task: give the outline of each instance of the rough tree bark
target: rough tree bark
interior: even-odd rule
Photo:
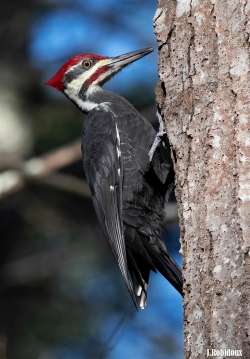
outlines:
[[[157,90],[157,100],[168,132],[176,174],[176,194],[178,205],[184,263],[185,293],[184,307],[185,317],[185,358],[207,358],[207,349],[225,349],[242,350],[242,358],[250,358],[249,328],[250,322],[250,260],[249,256],[250,238],[250,64],[249,58],[250,0],[158,0],[158,6],[154,19],[155,32],[158,40],[160,81]],[[218,357],[226,357],[225,352]],[[236,352],[234,358],[241,352]]]

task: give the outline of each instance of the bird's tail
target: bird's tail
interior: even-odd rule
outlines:
[[[173,259],[172,260],[164,246],[160,247],[156,247],[158,248],[150,252],[152,260],[156,269],[157,270],[170,282],[179,293],[183,296],[183,280],[182,273],[180,269]]]
[[[130,293],[137,309],[141,309],[145,308],[147,300],[147,291],[150,271],[159,271],[174,287],[183,297],[183,284],[182,273],[174,260],[170,257],[164,244],[160,241],[156,244],[152,246],[147,242],[137,241],[134,245],[133,250],[127,247],[128,265],[131,281],[131,288]]]
[[[147,299],[147,291],[149,278],[150,268],[145,260],[140,256],[136,256],[132,251],[128,251],[128,266],[131,279],[132,283],[132,291],[130,291],[131,296],[135,305],[137,309],[144,309],[146,305]]]

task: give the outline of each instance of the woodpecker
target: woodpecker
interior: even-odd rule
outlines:
[[[182,295],[182,276],[181,271],[168,253],[165,245],[161,238],[164,224],[164,207],[165,199],[173,186],[174,176],[170,153],[170,148],[161,117],[158,112],[158,124],[157,129],[147,120],[124,98],[116,94],[103,89],[101,86],[126,66],[152,52],[153,48],[147,48],[115,57],[109,57],[86,53],[77,55],[69,59],[47,83],[63,93],[82,111],[86,114],[83,121],[82,144],[83,165],[87,181],[91,191],[94,207],[104,234],[108,240],[128,290],[137,309],[144,309],[146,302],[150,271],[159,271]]]

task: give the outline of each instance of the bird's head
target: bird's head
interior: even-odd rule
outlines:
[[[153,48],[146,48],[115,57],[109,57],[92,54],[80,54],[71,58],[58,70],[54,76],[47,81],[47,84],[66,94],[68,96],[72,98],[79,96],[80,93],[83,94],[92,86],[101,86],[115,74],[129,64],[137,60],[153,51]]]

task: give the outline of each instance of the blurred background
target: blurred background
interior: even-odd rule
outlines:
[[[85,181],[80,158],[79,137],[81,131],[83,116],[72,104],[61,95],[46,87],[44,83],[70,55],[80,52],[92,52],[113,56],[148,46],[156,47],[152,24],[156,6],[156,1],[130,0],[14,0],[1,3],[0,22],[1,54],[0,59],[0,281],[0,359],[77,359],[81,358],[136,359],[181,359],[183,355],[183,343],[181,298],[160,275],[152,275],[148,298],[148,307],[142,312],[135,311],[108,246],[99,228]],[[110,82],[107,87],[125,96],[151,121],[155,119],[154,90],[157,80],[157,50],[153,54],[127,68]],[[164,235],[170,252],[180,264],[179,248],[179,236],[175,201],[173,197],[166,207],[166,230]]]

